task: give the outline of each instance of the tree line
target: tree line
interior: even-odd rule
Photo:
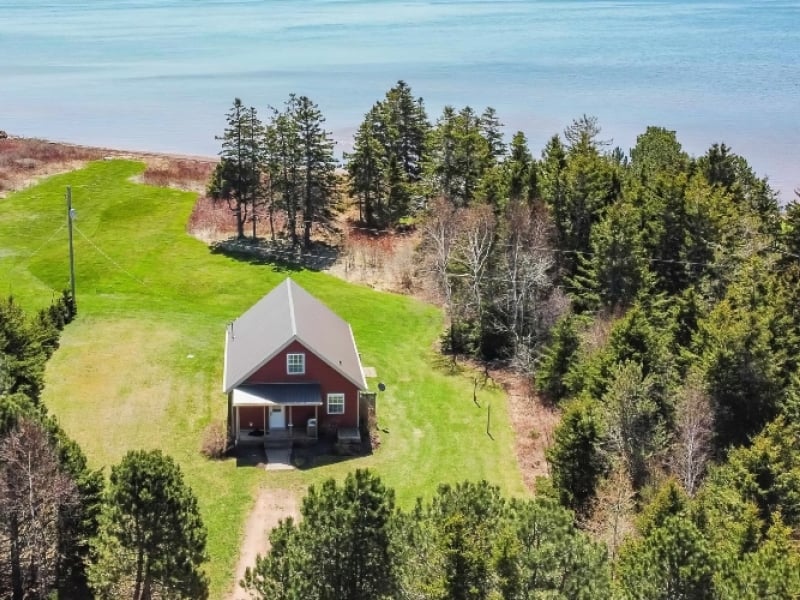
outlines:
[[[553,493],[544,488],[532,500],[504,499],[496,488],[483,481],[441,485],[431,499],[406,512],[395,507],[393,491],[371,472],[357,469],[340,486],[332,479],[310,488],[301,506],[301,521],[283,520],[270,534],[271,552],[258,557],[240,584],[256,599],[283,600],[299,598],[366,600],[413,598],[441,600],[621,599],[731,599],[795,598],[800,591],[800,560],[788,527],[778,516],[746,546],[755,515],[729,511],[724,499],[691,500],[674,481],[661,488],[637,520],[638,536],[629,539],[611,556],[606,544],[576,526],[573,513],[561,506]]]
[[[207,598],[208,584],[200,567],[205,559],[205,532],[193,494],[186,484],[177,463],[159,451],[131,451],[112,469],[108,484],[101,471],[91,469],[81,448],[69,438],[41,401],[45,363],[57,347],[61,330],[77,315],[72,295],[66,292],[30,319],[12,297],[0,302],[0,597],[15,600],[58,598],[81,600],[91,598],[149,600],[155,598]]]

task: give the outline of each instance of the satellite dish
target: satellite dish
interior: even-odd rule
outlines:
[[[384,383],[380,382],[382,383],[378,383],[378,390],[382,392],[385,391],[386,387]]]

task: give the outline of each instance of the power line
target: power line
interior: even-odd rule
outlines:
[[[106,259],[120,271],[136,282],[145,287],[148,287],[145,282],[128,271],[106,253],[82,232],[77,226],[73,225],[74,228],[85,241],[102,256]]]
[[[10,266],[6,272],[6,275],[10,275],[25,259],[29,260],[39,253],[47,245],[67,226],[64,222],[56,229],[30,254],[21,256]]]

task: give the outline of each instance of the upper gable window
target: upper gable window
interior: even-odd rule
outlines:
[[[287,374],[292,375],[301,375],[305,373],[305,354],[301,353],[287,353]]]

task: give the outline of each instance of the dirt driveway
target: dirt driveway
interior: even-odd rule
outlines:
[[[235,573],[235,583],[226,600],[249,600],[250,596],[239,586],[239,582],[244,576],[246,568],[254,565],[258,554],[264,555],[269,549],[269,533],[278,524],[280,520],[291,516],[297,519],[299,515],[299,501],[295,494],[288,490],[261,488],[254,506],[246,523],[245,532]]]

